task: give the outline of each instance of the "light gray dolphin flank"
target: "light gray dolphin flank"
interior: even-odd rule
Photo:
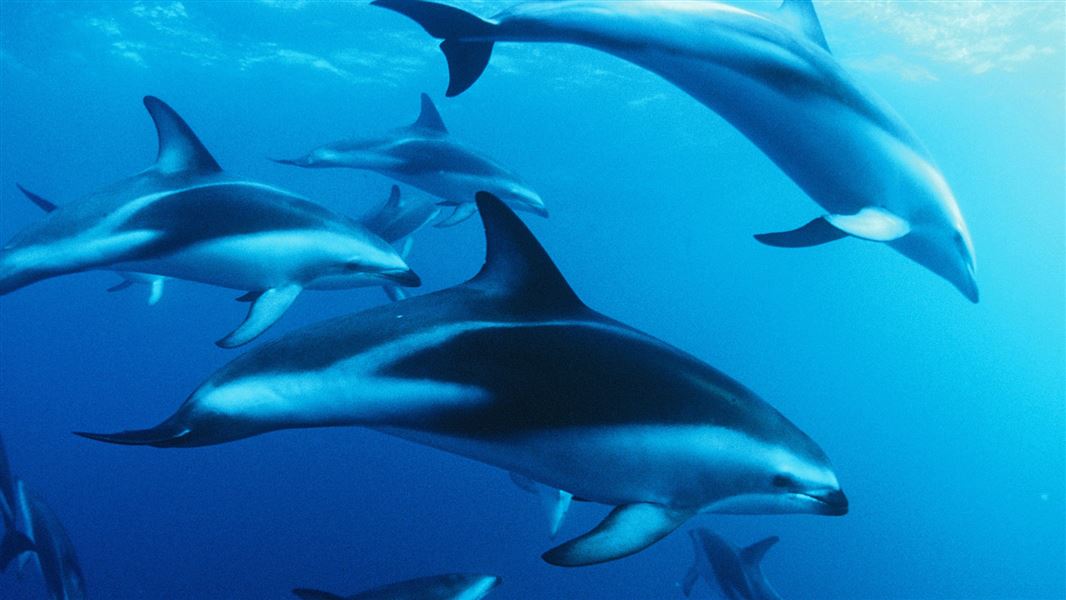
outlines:
[[[155,124],[159,139],[158,158],[150,168],[78,201],[58,207],[34,194],[27,194],[48,213],[43,220],[23,230],[0,251],[0,296],[49,277],[97,269],[113,270],[146,278],[171,277],[248,291],[241,299],[252,303],[247,317],[241,326],[217,343],[227,348],[247,343],[262,333],[283,314],[303,289],[339,289],[383,284],[418,285],[419,280],[393,247],[358,223],[278,188],[225,174],[184,120],[161,100],[148,96],[143,100]]]
[[[387,585],[345,597],[320,590],[301,588],[293,589],[293,594],[302,600],[481,600],[502,583],[501,577],[473,574],[446,574],[435,576],[423,577]]]
[[[698,528],[689,532],[694,546],[694,561],[682,583],[682,590],[685,596],[691,596],[695,583],[702,577],[708,585],[720,590],[730,600],[782,600],[762,573],[761,562],[766,552],[780,540],[775,536],[769,537],[744,548],[738,548],[723,538],[704,528]]]
[[[413,124],[393,130],[381,136],[356,138],[330,143],[317,148],[300,158],[279,160],[275,162],[311,168],[348,168],[374,171],[418,188],[440,199],[442,205],[455,207],[454,212],[437,226],[454,225],[472,216],[476,209],[472,199],[477,191],[487,191],[502,199],[512,208],[546,217],[548,213],[539,195],[525,184],[519,177],[491,159],[456,141],[449,133],[439,113],[427,94],[421,94],[421,113]]]
[[[950,187],[923,144],[892,108],[853,79],[830,53],[810,0],[786,0],[776,14],[764,15],[717,2],[677,0],[562,0],[519,3],[487,20],[450,6],[422,0],[373,0],[374,4],[409,16],[441,43],[450,71],[449,97],[461,93],[476,81],[488,63],[495,42],[568,42],[604,51],[656,73],[724,117],[752,141],[828,213],[795,230],[755,236],[766,244],[784,247],[813,246],[849,236],[884,243],[949,281],[974,303],[978,301],[973,247],[968,230]]]
[[[737,382],[695,358],[656,339],[594,312],[582,303],[522,221],[494,196],[479,192],[477,202],[485,227],[487,253],[482,271],[465,284],[310,326],[250,351],[221,369],[194,391],[176,413],[155,428],[111,434],[78,434],[91,439],[120,444],[189,447],[224,443],[280,429],[356,425],[372,428],[502,468],[585,500],[616,506],[597,528],[546,553],[544,559],[555,565],[578,566],[608,561],[639,552],[699,512],[845,514],[848,504],[824,451],[780,413]]]

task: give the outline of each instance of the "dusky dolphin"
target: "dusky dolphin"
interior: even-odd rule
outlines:
[[[159,151],[154,166],[71,204],[49,210],[44,219],[22,230],[0,252],[0,296],[37,281],[64,274],[99,269],[185,279],[249,292],[241,299],[252,302],[246,319],[238,328],[217,343],[223,347],[239,346],[256,338],[280,317],[303,289],[338,289],[381,284],[419,285],[419,279],[391,246],[355,221],[278,188],[226,174],[181,117],[161,100],[147,95],[143,101],[158,131]]]
[[[421,113],[413,124],[393,130],[381,136],[353,138],[323,145],[296,159],[282,159],[275,162],[311,168],[330,168],[341,167],[374,171],[415,187],[441,199],[440,205],[455,206],[454,212],[437,226],[454,225],[472,216],[476,209],[472,199],[477,191],[487,191],[502,199],[514,209],[548,217],[542,198],[516,175],[488,157],[456,141],[449,133],[438,111],[427,94],[421,96]]]
[[[0,520],[4,528],[4,534],[0,541],[0,572],[5,571],[10,562],[24,553],[33,551],[33,540],[18,530],[17,526],[18,504],[17,480],[13,477],[2,438],[0,438]]]
[[[394,245],[400,253],[402,259],[406,260],[411,248],[411,236],[439,215],[440,209],[430,202],[411,201],[402,197],[399,187],[394,184],[386,201],[375,213],[362,220],[361,224],[387,242]],[[106,289],[110,292],[124,291],[140,283],[149,286],[148,305],[155,306],[162,297],[166,277],[134,272],[117,272],[122,281]],[[48,214],[57,209],[57,205],[16,183],[19,190],[36,205]],[[403,288],[386,284],[384,288],[388,296],[394,300],[405,296]]]
[[[418,578],[383,586],[345,597],[316,589],[298,588],[292,590],[293,594],[302,600],[481,600],[502,583],[502,579],[496,576],[473,574],[446,574]]]
[[[771,406],[737,382],[694,357],[585,307],[522,221],[497,198],[480,192],[476,201],[484,223],[487,249],[483,269],[465,284],[309,326],[245,353],[217,372],[191,394],[175,414],[154,428],[109,434],[80,433],[83,437],[116,444],[188,447],[218,444],[286,428],[361,425],[496,466],[590,501],[616,506],[597,528],[544,554],[546,562],[575,567],[621,558],[646,548],[699,512],[846,514],[848,505],[829,460],[818,445]]]
[[[738,548],[723,538],[705,528],[697,528],[689,531],[694,547],[694,560],[682,583],[682,590],[685,596],[691,596],[693,588],[700,577],[709,585],[722,591],[729,600],[782,600],[766,579],[761,569],[761,562],[767,551],[780,540],[777,536],[772,536],[743,548]]]
[[[549,539],[555,539],[573,500],[573,495],[566,491],[552,488],[534,481],[520,474],[511,472],[510,477],[513,483],[521,489],[538,497],[548,517],[549,523]]]
[[[43,578],[51,600],[81,600],[87,597],[84,577],[73,546],[65,529],[51,508],[34,492],[26,487],[23,481],[19,479],[18,490],[20,507],[33,543],[33,554]]]
[[[813,246],[849,236],[885,243],[950,282],[974,303],[978,301],[973,243],[953,193],[925,146],[890,106],[850,76],[830,52],[811,0],[785,0],[775,14],[764,15],[714,1],[640,0],[556,0],[519,3],[487,20],[451,6],[422,0],[375,0],[371,3],[409,16],[441,43],[450,70],[449,96],[457,95],[473,84],[486,67],[495,41],[566,42],[601,50],[656,73],[725,118],[754,143],[828,213],[795,230],[755,236],[763,243],[783,247]]]

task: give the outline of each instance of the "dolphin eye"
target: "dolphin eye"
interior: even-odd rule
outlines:
[[[791,488],[796,487],[794,479],[787,475],[780,474],[773,477],[772,482],[772,486],[779,488]]]

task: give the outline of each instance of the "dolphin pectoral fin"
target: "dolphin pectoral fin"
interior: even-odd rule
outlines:
[[[746,563],[753,566],[758,565],[762,560],[768,550],[781,539],[777,536],[772,536],[754,543],[740,550],[739,555],[742,560]]]
[[[457,204],[452,214],[436,223],[435,227],[441,228],[453,226],[463,222],[470,218],[477,213],[477,209],[476,204],[468,202]]]
[[[536,495],[541,499],[549,519],[549,533],[550,539],[555,539],[567,512],[573,499],[573,495],[568,492],[539,483],[523,475],[510,471],[510,477],[513,483],[521,489],[529,493]]]
[[[402,288],[394,286],[384,286],[382,289],[391,302],[397,302],[405,299],[409,297],[409,294]]]
[[[825,220],[834,227],[852,236],[872,241],[886,242],[898,239],[910,232],[910,224],[904,219],[882,208],[874,207],[867,207],[852,215],[826,215]]]
[[[164,289],[165,278],[161,277],[151,279],[149,296],[147,302],[149,306],[153,306],[157,304],[162,297]]]
[[[56,204],[46,199],[41,196],[30,191],[25,188],[20,184],[16,183],[16,187],[32,202],[42,210],[47,213],[52,212],[58,208]]]
[[[681,588],[683,593],[686,597],[690,597],[695,584],[698,580],[699,576],[695,561],[693,564],[687,571],[681,583]]]
[[[261,334],[278,320],[302,291],[302,287],[296,284],[292,284],[282,287],[269,289],[263,292],[253,299],[246,318],[239,327],[216,343],[219,347],[232,348],[249,342]]]
[[[621,558],[639,552],[672,532],[692,515],[692,511],[671,509],[663,505],[648,503],[637,503],[617,506],[594,530],[550,550],[541,557],[547,562],[557,566],[587,566]]]
[[[344,600],[343,597],[332,593],[320,590],[305,588],[295,588],[291,591],[294,595],[302,600]]]
[[[145,96],[143,101],[156,127],[158,136],[158,151],[155,168],[164,173],[175,173],[187,171],[201,173],[211,173],[220,172],[221,168],[183,118],[167,104],[154,96]]]
[[[446,96],[453,97],[468,89],[479,77],[489,62],[494,43],[489,38],[494,32],[496,24],[454,7],[424,0],[374,0],[371,4],[400,13],[417,22],[433,37],[444,40],[440,46],[447,60],[450,78]]]
[[[828,223],[824,217],[819,217],[796,229],[787,231],[759,234],[754,236],[757,241],[770,246],[791,248],[816,246],[847,237],[846,233]]]
[[[134,285],[134,281],[124,278],[120,282],[106,289],[107,292],[112,293],[124,290]]]
[[[828,52],[829,48],[823,31],[811,0],[784,0],[774,16],[779,22],[796,31]]]

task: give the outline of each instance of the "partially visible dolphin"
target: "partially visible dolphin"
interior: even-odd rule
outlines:
[[[502,199],[513,208],[546,217],[548,213],[541,198],[516,175],[493,160],[454,140],[429,96],[423,93],[421,97],[421,113],[413,124],[393,130],[381,136],[355,138],[329,143],[313,150],[300,158],[276,160],[280,163],[313,168],[330,168],[341,167],[374,171],[423,190],[441,199],[440,204],[455,207],[454,213],[437,226],[454,225],[472,216],[476,209],[472,200],[477,191],[487,191]]]
[[[698,528],[689,531],[694,547],[694,562],[686,574],[682,584],[682,589],[685,596],[691,596],[693,587],[700,577],[709,585],[722,591],[729,600],[782,600],[766,579],[761,569],[761,561],[768,550],[780,540],[777,536],[769,537],[744,548],[738,548],[723,538],[704,528]]]
[[[302,600],[481,600],[502,583],[501,578],[495,576],[474,574],[447,574],[424,577],[386,585],[349,596],[342,596],[319,590],[304,588],[292,589],[293,594]]]
[[[4,528],[4,534],[0,541],[0,572],[5,571],[9,563],[24,553],[33,551],[33,540],[18,530],[17,526],[18,504],[17,480],[12,476],[2,438],[0,438],[0,520]]]
[[[785,0],[776,14],[765,15],[713,1],[650,0],[556,0],[519,3],[487,20],[451,6],[422,0],[375,0],[371,3],[409,16],[441,43],[450,70],[449,96],[457,95],[474,83],[488,64],[494,43],[507,41],[572,43],[604,51],[656,73],[724,117],[752,141],[828,213],[793,231],[755,236],[766,244],[785,247],[813,246],[847,236],[884,243],[954,284],[970,301],[978,302],[973,245],[968,230],[949,186],[924,145],[891,107],[851,77],[830,52],[811,0]]]
[[[243,324],[217,343],[226,348],[249,342],[279,319],[303,289],[338,289],[381,284],[419,285],[419,279],[391,246],[356,222],[288,192],[224,173],[183,119],[161,100],[147,95],[144,101],[159,134],[159,152],[154,166],[73,203],[57,208],[53,205],[43,220],[25,229],[0,250],[0,295],[57,275],[100,269],[184,279],[249,291],[243,298],[253,303]]]
[[[85,579],[72,544],[67,533],[58,518],[49,506],[19,480],[19,493],[20,505],[28,524],[26,529],[30,532],[37,564],[44,579],[51,600],[80,600],[86,598]]]
[[[175,414],[154,428],[110,434],[80,433],[83,437],[116,444],[191,447],[220,444],[280,429],[362,425],[490,464],[587,500],[616,506],[597,528],[548,552],[543,558],[554,565],[582,566],[621,558],[646,548],[699,512],[845,514],[849,505],[825,452],[802,431],[748,389],[694,357],[585,307],[522,221],[497,198],[480,192],[476,200],[485,228],[487,252],[483,269],[465,284],[309,326],[247,352],[217,372],[191,394]]]
[[[384,205],[375,213],[362,221],[368,229],[399,249],[400,257],[407,261],[413,243],[412,235],[427,225],[440,214],[440,209],[432,203],[425,201],[412,201],[403,197],[398,186],[393,184],[388,198]],[[384,289],[389,298],[395,301],[407,297],[402,287],[386,285]]]

